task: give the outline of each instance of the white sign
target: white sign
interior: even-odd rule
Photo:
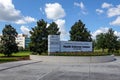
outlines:
[[[60,52],[60,36],[58,35],[49,35],[48,38],[48,54],[52,53],[53,52]]]
[[[92,42],[87,42],[73,41],[60,41],[60,36],[58,35],[49,35],[48,38],[48,53],[51,54],[49,53],[62,52],[91,52],[92,50]]]
[[[92,51],[92,42],[80,42],[76,41],[78,42],[74,41],[61,41],[61,52],[87,52]]]

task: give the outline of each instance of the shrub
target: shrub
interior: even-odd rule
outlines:
[[[100,53],[94,52],[63,52],[59,53],[51,53],[51,55],[56,56],[100,56],[111,55],[107,53],[104,53],[100,52],[102,53],[98,52]]]

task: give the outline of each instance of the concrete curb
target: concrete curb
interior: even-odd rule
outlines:
[[[30,59],[33,60],[41,61],[48,62],[60,62],[58,63],[62,62],[73,63],[97,63],[110,62],[115,60],[114,56],[89,56],[85,57],[77,56],[42,56],[34,55],[30,55]]]

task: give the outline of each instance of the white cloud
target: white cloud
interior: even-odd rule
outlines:
[[[120,16],[119,16],[116,18],[117,19],[111,22],[110,21],[110,25],[116,26],[120,26]]]
[[[96,9],[97,14],[101,14],[105,12],[104,11],[100,9]]]
[[[51,4],[53,3],[49,3],[45,5],[45,12],[47,16],[48,19],[57,20],[55,19],[63,18],[65,16],[65,12],[61,5],[59,3],[55,3]]]
[[[29,35],[29,31],[31,30],[27,29],[29,28],[25,26],[21,26],[21,28],[20,28],[23,33],[27,35]]]
[[[18,19],[19,18],[21,18],[21,13],[20,15],[21,12],[20,11],[15,9],[14,5],[12,4],[12,0],[0,0],[0,21],[14,21]]]
[[[95,39],[98,34],[103,33],[105,33],[110,29],[106,27],[102,27],[97,30],[93,32],[92,33],[92,38]]]
[[[33,18],[28,16],[27,17],[23,17],[23,18],[15,22],[17,24],[24,24],[32,22],[33,22],[37,21]]]
[[[58,26],[60,31],[63,32],[65,31],[65,20],[61,19],[56,20],[55,22]]]
[[[12,4],[12,0],[0,0],[0,21],[5,21],[14,22],[27,18],[22,15],[20,10],[15,9],[15,7],[13,3]],[[26,19],[26,22],[29,22],[29,20],[27,21]],[[25,23],[25,22],[24,21],[24,23]]]
[[[107,12],[105,14],[109,17],[107,18],[112,18],[116,17],[117,18],[113,21],[109,22],[110,25],[116,26],[120,26],[120,3],[119,5],[115,5],[104,2],[102,5],[102,8],[107,8],[102,10],[100,9],[96,9],[97,14],[99,14],[105,12]],[[103,10],[104,10],[104,11],[103,12]]]
[[[78,2],[74,2],[74,5],[78,7],[80,7],[81,11],[83,14],[87,14],[87,11],[84,4],[82,3],[84,2],[76,3]]]
[[[102,4],[102,8],[109,8],[113,6],[113,5],[105,2]]]
[[[120,14],[120,5],[118,5],[115,7],[109,8],[107,12],[108,17],[119,16]]]
[[[40,12],[44,15],[44,12],[42,8],[40,8]]]
[[[117,5],[115,6],[111,4],[105,2],[102,4],[102,8],[106,8],[104,12],[107,12],[106,13],[109,18],[110,17],[119,16],[120,14],[120,5]],[[97,12],[102,12],[104,11],[102,11],[98,9],[98,11],[96,8]]]
[[[47,26],[47,29],[50,24],[48,22],[46,28]]]
[[[92,38],[95,39],[96,39],[96,36],[101,33],[107,33],[109,29],[108,27],[102,27],[92,33]],[[116,31],[114,31],[114,34],[120,38],[120,32]]]
[[[120,32],[114,31],[114,34],[119,37],[120,40]]]
[[[68,34],[69,35],[65,29],[65,20],[60,18],[66,17],[65,16],[65,12],[61,5],[58,3],[52,3],[54,4],[49,3],[45,5],[45,12],[48,19],[51,19],[58,25],[59,29],[60,33],[61,31],[60,38],[62,40],[68,40],[68,36],[69,38]],[[47,24],[47,28],[49,25],[51,24]]]
[[[60,33],[61,32],[60,38],[62,39],[60,40],[67,40],[68,35],[69,37],[69,33],[67,33],[67,31],[65,29],[65,20],[61,19],[59,19],[54,22],[58,25],[59,29]]]
[[[81,9],[85,9],[85,7],[83,3],[84,2],[76,3],[78,2],[74,2],[74,5],[80,7]]]

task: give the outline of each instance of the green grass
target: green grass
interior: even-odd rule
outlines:
[[[110,54],[114,54],[116,56],[120,56],[120,50],[117,51],[112,53],[109,53]],[[94,50],[94,53],[102,53],[102,49],[96,49],[98,50]],[[104,54],[108,54],[108,51],[106,48],[104,51]]]
[[[30,55],[30,52],[28,51],[21,51],[23,52],[14,53],[13,56],[20,57],[25,57]]]
[[[94,49],[94,52],[97,53],[102,53],[102,49]],[[105,48],[104,53],[107,53],[108,50],[106,49]]]
[[[0,54],[0,63],[8,62],[15,61],[24,60],[29,59],[30,52],[28,51],[23,51],[21,52],[20,52],[12,54],[12,56],[8,57],[4,56],[4,54]]]
[[[25,57],[30,55],[30,52],[28,51],[20,51],[22,52],[13,53],[11,57]],[[0,54],[0,57],[5,57],[4,54]]]

